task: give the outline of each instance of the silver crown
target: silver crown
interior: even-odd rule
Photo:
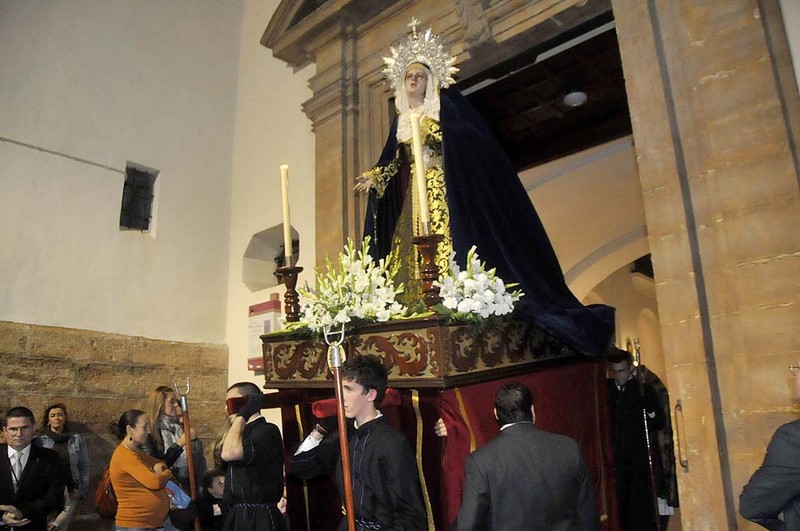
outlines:
[[[432,29],[428,28],[421,36],[417,31],[418,20],[414,17],[410,23],[411,31],[404,40],[390,47],[391,57],[384,57],[385,66],[383,72],[392,88],[396,90],[403,82],[406,71],[412,63],[421,63],[428,67],[438,81],[441,88],[446,88],[455,82],[453,76],[459,69],[453,66],[456,59],[447,52],[440,36],[432,33]]]

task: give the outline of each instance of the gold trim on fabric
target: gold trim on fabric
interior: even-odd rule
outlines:
[[[296,420],[298,427],[298,431],[301,443],[305,439],[306,435],[305,436],[303,425],[300,408],[299,404],[295,404],[295,410]]]
[[[441,165],[430,167],[426,172],[426,179],[428,194],[430,224],[432,233],[444,236],[444,240],[438,245],[435,257],[435,262],[440,274],[448,271],[451,252],[453,248],[450,226],[450,214],[447,202],[447,195],[445,181],[445,175]]]
[[[414,170],[415,162],[409,144],[400,142],[397,149],[404,151],[410,167],[409,183],[405,195],[403,207],[395,228],[392,246],[396,259],[401,262],[401,273],[395,278],[395,282],[403,282],[406,288],[403,300],[406,304],[421,298],[421,284],[419,278],[419,255],[418,250],[411,240],[414,235],[423,234],[420,212],[420,203],[417,188],[414,184],[415,174]],[[437,247],[435,262],[440,274],[448,271],[450,257],[453,247],[444,170],[442,165],[441,142],[441,131],[437,122],[425,119],[422,124],[423,128],[423,140],[427,155],[430,159],[426,167],[425,176],[429,207],[430,229],[432,233],[441,235],[445,238]]]
[[[309,496],[307,483],[303,480],[303,486],[304,504],[306,520],[306,527],[307,531],[311,531],[310,524]],[[305,437],[301,413],[299,404],[295,404],[295,412],[298,429],[298,435],[299,433],[301,444]]]
[[[423,469],[422,458],[423,424],[419,406],[419,394],[418,390],[411,389],[411,394],[413,407],[416,419],[417,434],[416,439],[416,460],[423,498],[426,510],[428,527],[429,531],[435,531],[434,523],[431,505]]]
[[[454,389],[456,398],[458,402],[460,412],[463,420],[468,430],[470,439],[470,453],[474,452],[476,448],[476,441],[474,433],[468,417],[465,404],[459,388],[455,387]]]

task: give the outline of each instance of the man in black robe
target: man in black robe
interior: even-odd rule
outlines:
[[[631,353],[613,347],[607,357],[613,378],[608,381],[612,438],[621,526],[624,531],[639,531],[658,530],[657,507],[654,486],[659,481],[660,457],[655,436],[656,431],[664,427],[664,415],[653,387],[633,375],[633,362]]]
[[[410,444],[403,434],[391,426],[378,409],[383,399],[388,382],[387,371],[375,355],[350,357],[342,366],[343,394],[346,416],[353,421],[348,430],[348,434],[356,526],[357,530],[374,530],[423,531],[428,529],[426,513],[422,501],[414,453]],[[339,440],[336,434],[324,440],[325,429],[318,425],[299,447],[290,460],[289,472],[303,480],[334,472],[340,499],[345,500]],[[344,517],[338,526],[340,531],[347,529],[347,521]]]
[[[224,509],[224,531],[285,531],[285,524],[283,516],[277,505],[283,494],[283,451],[279,427],[266,421],[260,414],[263,397],[261,390],[253,382],[236,383],[227,390],[226,403],[231,420],[231,426],[222,444],[221,458],[227,464],[223,495]]]

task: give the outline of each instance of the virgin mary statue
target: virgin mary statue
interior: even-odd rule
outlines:
[[[591,356],[600,356],[605,352],[613,332],[613,308],[602,305],[583,306],[567,287],[558,260],[542,224],[512,164],[480,115],[452,85],[455,59],[446,52],[439,36],[428,30],[420,34],[412,21],[412,30],[405,39],[391,48],[384,72],[395,93],[396,116],[378,164],[356,178],[356,190],[370,192],[364,234],[371,237],[371,254],[378,259],[393,251],[408,276],[402,280],[412,285],[419,277],[417,251],[410,241],[413,235],[422,233],[417,186],[408,186],[413,172],[410,114],[420,115],[431,232],[445,236],[435,255],[439,272],[446,271],[452,251],[462,269],[469,249],[474,245],[480,257],[507,283],[517,283],[524,294],[515,311],[516,318],[530,321],[578,351]]]

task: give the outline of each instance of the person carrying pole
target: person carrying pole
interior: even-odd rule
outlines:
[[[305,480],[325,474],[334,474],[341,499],[346,500],[349,491],[355,493],[353,510],[339,524],[339,531],[348,529],[348,521],[352,520],[356,531],[383,530],[424,531],[428,529],[427,518],[422,499],[414,452],[409,442],[401,432],[392,427],[379,410],[388,384],[387,372],[378,357],[371,355],[349,357],[341,366],[343,414],[349,419],[347,430],[349,459],[352,485],[346,485],[338,432],[326,438],[327,430],[318,424],[312,432],[300,445],[290,460],[289,473]]]

